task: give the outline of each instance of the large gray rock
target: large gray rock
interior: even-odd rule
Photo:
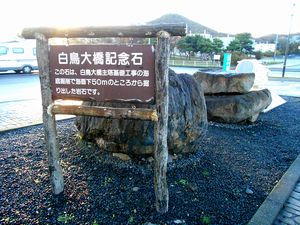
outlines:
[[[266,89],[258,91],[254,91],[243,94],[227,95],[217,95],[205,96],[207,106],[207,110],[208,120],[229,123],[236,123],[244,121],[248,121],[255,122],[259,115],[259,113],[269,106],[272,100],[270,91]]]
[[[207,128],[207,115],[205,101],[203,93],[200,87],[192,76],[185,74],[177,74],[173,71],[169,69],[169,104],[168,137],[168,147],[170,153],[180,153],[195,152],[198,148],[197,144],[201,139]],[[79,131],[84,138],[96,141],[101,148],[107,151],[125,153],[131,155],[153,154],[154,136],[154,122],[146,121],[128,120],[106,119],[91,117],[77,117],[77,126]],[[85,105],[111,106],[120,107],[118,103],[85,103]],[[133,105],[127,103],[122,107],[130,107]],[[142,107],[139,104],[135,104],[136,107]]]
[[[198,82],[201,86],[205,94],[228,93],[245,93],[249,92],[252,87],[254,83],[255,76],[254,73],[225,74],[212,72],[198,72],[193,75]]]

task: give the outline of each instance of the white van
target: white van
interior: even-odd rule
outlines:
[[[0,72],[2,72],[12,70],[18,73],[22,72],[28,74],[32,72],[32,70],[37,70],[38,68],[37,60],[36,55],[36,41],[34,40],[19,40],[21,41],[4,42],[0,43]]]

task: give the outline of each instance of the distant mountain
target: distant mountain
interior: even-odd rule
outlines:
[[[277,34],[268,34],[270,35],[266,35],[256,38],[255,39],[256,42],[262,42],[275,43]],[[286,39],[287,36],[282,34],[278,34],[278,40],[285,39]]]
[[[267,35],[254,39],[258,42],[264,42],[275,43],[277,34],[269,34],[271,35]],[[290,39],[293,41],[300,41],[300,33],[295,33],[290,35]],[[278,41],[281,40],[286,40],[287,36],[287,34],[278,34]]]
[[[177,14],[166,14],[159,18],[152,21],[148,22],[148,24],[153,24],[172,23],[183,23],[187,24],[187,32],[198,33],[202,33],[206,32],[212,35],[213,36],[222,36],[225,34],[221,33],[220,33],[210,28],[200,24],[185,17]]]
[[[187,24],[187,32],[190,33],[203,33],[205,32],[212,35],[214,37],[226,37],[228,34],[219,32],[215,30],[196,22],[189,19],[181,15],[177,14],[166,14],[157,19],[148,22],[147,24],[153,24],[174,23],[183,23]],[[266,35],[258,38],[254,38],[256,42],[264,42],[275,43],[276,38],[276,34],[269,34],[271,35]],[[300,33],[294,33],[296,34],[291,34],[291,41],[300,41]],[[278,40],[286,39],[287,35],[285,34],[279,34],[278,36]],[[229,34],[230,36],[235,36],[230,34]]]

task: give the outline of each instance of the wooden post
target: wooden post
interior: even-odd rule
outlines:
[[[40,78],[41,88],[42,101],[43,111],[43,119],[45,135],[46,144],[48,152],[48,158],[50,174],[50,180],[52,184],[53,192],[57,195],[63,192],[64,188],[64,181],[62,171],[60,164],[59,150],[58,145],[56,138],[57,134],[56,128],[55,115],[48,111],[48,107],[53,103],[50,85],[50,76],[49,61],[48,50],[49,48],[48,43],[48,39],[42,34],[36,33],[35,38],[36,38],[37,52],[37,57],[38,61]]]
[[[37,42],[37,52],[40,76],[43,110],[43,119],[45,131],[45,136],[48,152],[48,157],[50,173],[50,178],[53,188],[54,194],[59,194],[63,192],[64,188],[64,182],[60,163],[59,150],[56,138],[57,134],[56,130],[55,113],[69,113],[81,115],[95,115],[110,118],[119,118],[142,119],[155,121],[154,137],[155,139],[154,162],[154,184],[156,203],[155,201],[156,209],[159,213],[166,213],[168,210],[169,197],[166,174],[167,172],[168,148],[167,143],[168,121],[168,108],[169,100],[168,89],[169,83],[168,74],[170,43],[170,36],[184,36],[186,31],[186,24],[163,24],[161,25],[151,25],[123,27],[85,27],[69,29],[45,28],[27,28],[22,31],[22,37],[29,39],[36,38]],[[158,40],[156,48],[155,64],[156,84],[156,110],[149,109],[131,110],[123,108],[119,109],[75,107],[71,106],[54,106],[53,102],[50,84],[50,73],[48,49],[49,51],[48,38],[54,37],[75,38],[83,37],[90,38],[113,37],[142,37],[147,38],[156,36]]]
[[[162,30],[169,32],[173,36],[185,36],[186,30],[186,24],[182,23],[180,24],[158,24],[154,25],[132,26],[116,26],[94,27],[86,27],[68,28],[62,29],[51,27],[27,28],[23,29],[22,36],[25,38],[29,39],[36,38],[33,36],[37,33],[40,33],[44,35],[48,38],[56,37],[69,38],[90,38],[113,37],[138,37],[145,38],[155,37],[158,32]]]
[[[155,123],[154,135],[155,139],[154,162],[154,185],[156,200],[156,210],[161,213],[166,213],[168,209],[169,196],[167,182],[167,171],[168,149],[167,143],[168,121],[168,107],[169,101],[168,88],[169,84],[168,73],[169,56],[170,44],[170,34],[165,31],[160,31],[157,35],[157,42],[155,60],[156,86],[156,108],[158,116],[158,122]]]

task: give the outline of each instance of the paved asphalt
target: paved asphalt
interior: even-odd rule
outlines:
[[[38,123],[42,122],[42,113],[41,100],[39,79],[38,75],[31,75],[9,74],[1,74],[0,77],[0,131],[5,130],[12,129],[20,127],[32,125]]]
[[[6,102],[19,101],[35,99],[39,99],[41,98],[40,93],[40,88],[39,77],[35,74],[26,75],[20,74],[8,73],[4,73],[6,74],[0,74],[0,102]]]
[[[39,78],[37,74],[26,75],[22,74],[9,73],[0,74],[0,132],[2,131],[9,130],[32,125],[42,123],[42,105],[41,98],[40,85]],[[60,115],[55,117],[58,119],[70,118],[70,116]]]

